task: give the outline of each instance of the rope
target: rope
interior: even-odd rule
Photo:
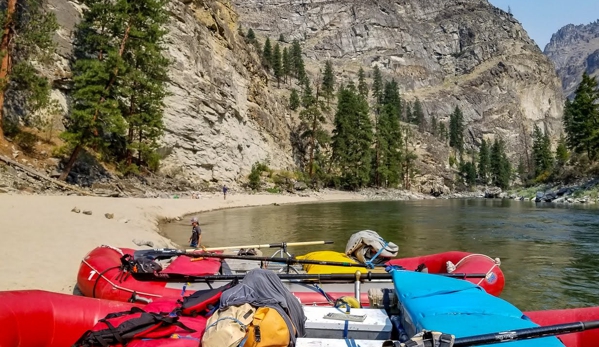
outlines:
[[[124,255],[123,251],[119,248],[108,245],[102,245],[99,247],[104,248],[108,248],[113,250],[120,254],[121,256],[125,256]]]
[[[125,291],[131,293],[136,293],[154,297],[163,297],[160,295],[143,292],[139,292],[126,288],[120,286],[116,284],[111,281],[106,277],[103,275],[100,276],[102,278],[116,289]],[[82,259],[82,262],[88,266],[89,268],[97,273],[101,273],[97,270],[86,261]]]

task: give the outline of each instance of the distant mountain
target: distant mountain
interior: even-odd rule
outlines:
[[[562,28],[556,33],[552,37],[549,44],[545,47],[544,52],[555,65],[557,73],[562,82],[565,97],[571,97],[580,82],[585,71],[590,75],[595,77],[599,76],[599,20],[587,25],[576,25],[570,24]]]

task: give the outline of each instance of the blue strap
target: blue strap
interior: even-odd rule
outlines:
[[[388,242],[384,241],[384,246],[380,248],[378,252],[368,261],[365,262],[367,268],[372,269],[374,268],[374,264],[373,263],[376,259],[388,245]]]
[[[347,339],[348,335],[349,321],[347,320],[345,320],[343,335],[343,338],[346,339]]]
[[[186,291],[187,284],[184,284],[182,288],[181,297],[184,297],[184,295]]]
[[[354,339],[352,338],[345,338],[346,345],[349,347],[360,347],[360,345],[357,345]]]
[[[320,287],[319,288],[318,284],[314,284],[314,286],[317,290],[318,292],[322,294],[329,303],[333,304],[334,302],[332,298]]]

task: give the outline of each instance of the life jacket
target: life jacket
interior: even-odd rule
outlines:
[[[162,266],[157,262],[149,258],[145,257],[135,258],[129,254],[125,254],[125,255],[121,257],[121,270],[126,271],[133,273],[155,273],[159,272],[163,270]]]
[[[232,282],[218,288],[197,291],[180,301],[182,314],[188,316],[206,315],[217,307],[223,292],[224,291],[238,284],[237,280],[232,281]]]
[[[409,340],[403,343],[399,343],[398,341],[385,341],[382,346],[385,347],[453,347],[455,340],[455,336],[449,334],[445,334],[438,332],[434,332],[425,330],[415,335]]]
[[[240,346],[245,347],[286,347],[291,345],[291,337],[296,334],[295,328],[289,319],[285,319],[286,315],[284,312],[283,316],[277,309],[270,307],[259,307],[254,314],[252,322],[248,327],[245,339],[241,342]]]
[[[72,346],[75,347],[87,347],[100,346],[104,347],[115,346],[133,346],[132,342],[141,340],[150,341],[156,339],[168,339],[172,338],[177,339],[181,336],[186,336],[191,339],[195,339],[195,347],[201,338],[201,334],[205,325],[205,317],[188,318],[184,319],[177,316],[172,316],[166,313],[150,313],[134,306],[130,311],[111,313],[101,320],[90,330],[84,333],[82,337]],[[139,347],[144,345],[137,344]]]

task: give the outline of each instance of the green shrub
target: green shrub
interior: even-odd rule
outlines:
[[[262,172],[269,172],[269,176],[272,176],[272,172],[268,167],[266,164],[258,162],[257,162],[253,164],[251,171],[248,177],[249,179],[249,187],[254,190],[256,190],[260,188],[261,182],[261,176]]]
[[[36,144],[38,140],[37,136],[31,133],[23,131],[19,132],[18,132],[14,138],[15,143],[26,153],[28,154],[32,154],[34,152]]]

